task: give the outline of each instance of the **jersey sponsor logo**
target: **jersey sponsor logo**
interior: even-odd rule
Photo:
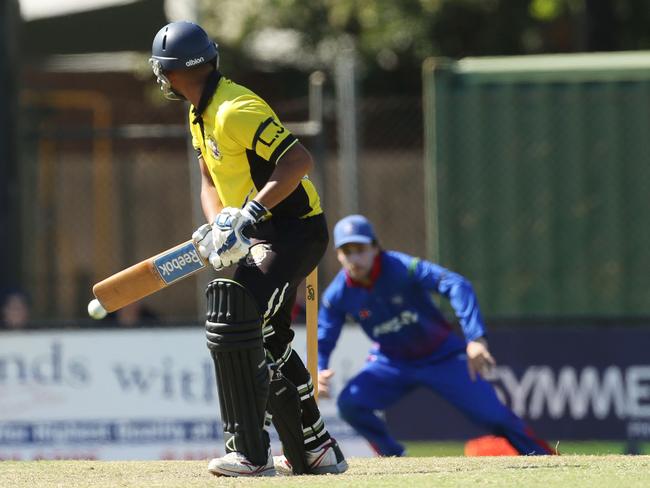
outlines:
[[[200,258],[194,243],[191,242],[179,248],[163,255],[154,260],[154,265],[161,278],[168,284],[185,277],[205,267],[205,263]]]
[[[221,158],[221,154],[219,150],[218,145],[216,141],[212,136],[208,136],[207,141],[206,139],[206,144],[210,151],[212,155],[215,159],[219,159]]]
[[[374,337],[378,337],[382,335],[397,332],[401,330],[404,327],[418,322],[418,314],[405,309],[400,315],[378,325],[373,328],[373,333]]]
[[[262,124],[261,131],[258,138],[258,141],[268,147],[272,146],[280,137],[285,131],[285,128],[273,119],[271,118]]]
[[[194,66],[204,62],[204,57],[201,57],[197,58],[188,60],[185,64],[187,67]]]

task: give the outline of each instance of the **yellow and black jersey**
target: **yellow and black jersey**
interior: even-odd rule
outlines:
[[[198,106],[190,108],[190,124],[193,146],[202,156],[211,175],[222,204],[227,207],[241,207],[256,196],[258,192],[267,182],[279,160],[298,140],[283,126],[267,103],[251,91],[214,72],[208,79]],[[322,213],[319,197],[312,182],[305,176],[298,187],[286,199],[270,210],[273,216],[296,217],[304,218]]]

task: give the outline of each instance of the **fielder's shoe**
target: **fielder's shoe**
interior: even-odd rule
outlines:
[[[309,468],[308,474],[338,474],[343,473],[348,469],[348,465],[335,439],[331,438],[318,448],[313,450],[306,451],[306,458]],[[285,475],[293,475],[292,466],[284,455],[274,457],[274,465],[278,473]]]
[[[231,452],[222,457],[213,459],[209,462],[208,471],[217,476],[243,477],[246,476],[274,476],[276,473],[274,466],[274,460],[270,450],[269,451],[267,462],[265,465],[254,465],[242,454],[238,452]]]

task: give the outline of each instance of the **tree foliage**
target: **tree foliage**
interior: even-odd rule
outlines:
[[[216,38],[226,39],[227,45],[249,55],[250,59],[311,69],[329,65],[344,46],[354,45],[368,73],[382,72],[386,75],[399,76],[400,71],[413,72],[428,55],[453,57],[609,50],[650,49],[650,11],[647,0],[352,0],[221,0],[217,9],[211,0],[203,0],[202,21]]]

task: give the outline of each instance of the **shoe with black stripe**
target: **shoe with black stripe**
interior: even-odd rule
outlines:
[[[348,465],[342,452],[335,439],[331,438],[317,449],[306,451],[306,458],[308,465],[308,474],[341,474],[348,470]],[[280,474],[287,475],[293,475],[292,466],[283,454],[282,456],[275,456],[273,460],[276,471]]]

